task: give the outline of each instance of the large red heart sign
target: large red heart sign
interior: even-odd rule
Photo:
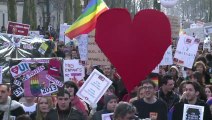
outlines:
[[[165,14],[159,11],[150,9],[139,11],[135,16],[133,20],[131,20],[131,16],[127,10],[119,8],[114,8],[116,9],[111,9],[105,12],[99,16],[97,21],[96,28],[96,33],[95,37],[96,41],[100,48],[108,58],[111,62],[117,69],[118,72],[122,78],[126,88],[130,91],[143,80],[147,78],[145,77],[150,74],[153,69],[160,63],[166,50],[171,44],[171,30],[169,21]]]

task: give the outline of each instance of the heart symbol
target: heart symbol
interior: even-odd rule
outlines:
[[[105,12],[99,16],[97,21],[96,28],[96,33],[95,37],[96,41],[100,48],[108,58],[112,64],[116,67],[118,72],[122,78],[124,84],[128,91],[130,91],[150,74],[153,69],[160,63],[166,50],[171,44],[171,30],[169,21],[165,14],[159,11],[150,9],[139,11],[135,16],[133,20],[131,20],[131,16],[127,10],[119,8],[114,8],[116,9],[111,9]]]
[[[16,74],[18,74],[18,66],[15,66],[11,68],[11,71]]]

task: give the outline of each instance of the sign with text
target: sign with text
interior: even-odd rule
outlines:
[[[192,68],[193,64],[198,48],[200,41],[199,39],[194,39],[196,38],[186,35],[181,35],[178,43],[174,57],[174,64],[175,64],[186,67],[191,68]]]
[[[26,24],[25,24],[14,22],[9,21],[8,26],[8,28],[7,33],[10,34],[21,35],[28,36],[29,28],[30,30],[30,25]]]
[[[172,49],[172,48],[171,44],[167,49],[160,64],[161,65],[172,65],[173,63]]]
[[[183,120],[203,120],[204,108],[204,106],[193,105],[189,104],[184,104],[183,115]]]
[[[110,80],[97,70],[95,68],[93,71],[85,82],[80,88],[77,93],[77,96],[84,100],[84,101],[90,105],[93,105],[97,103],[104,94],[108,88],[109,88],[112,83],[112,81]]]
[[[178,38],[179,37],[180,25],[180,18],[176,16],[168,16],[171,26],[172,38]]]
[[[16,96],[16,97],[25,96],[50,96],[54,94],[60,90],[63,90],[63,83],[62,64],[62,60],[54,58],[54,59],[48,58],[50,59],[40,58],[39,59],[33,58],[34,59],[29,58],[25,58],[23,59],[12,59],[11,58],[9,67],[10,67],[11,82],[11,86],[12,94]]]
[[[78,48],[80,56],[80,60],[85,61],[88,59],[88,34],[85,34],[81,35],[76,38],[78,42]]]
[[[110,61],[108,59],[100,49],[96,43],[95,40],[95,31],[93,31],[89,34],[88,49],[88,63],[92,65],[111,65]]]
[[[208,49],[208,52],[210,52],[211,48],[211,44],[210,37],[206,37],[204,41],[203,48],[203,50]]]
[[[80,62],[80,60],[74,59],[72,60],[64,60],[63,65],[64,81],[74,80],[78,80],[79,81],[83,79],[85,75],[85,68]]]
[[[38,31],[29,31],[29,36],[36,37],[40,37],[40,32]]]

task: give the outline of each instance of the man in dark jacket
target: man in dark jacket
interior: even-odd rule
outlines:
[[[14,119],[19,116],[23,114],[25,114],[25,113],[24,109],[23,109],[21,104],[13,100],[11,100],[10,96],[9,98],[10,91],[10,87],[6,84],[0,84],[0,120],[8,120],[8,118],[13,119]]]
[[[209,106],[203,101],[198,98],[200,97],[198,97],[201,92],[200,89],[201,91],[200,85],[196,82],[187,82],[186,85],[186,100],[184,102],[180,102],[174,105],[173,116],[172,115],[172,120],[182,120],[183,118],[184,107],[185,104],[189,104],[193,105],[204,106],[203,120],[212,120],[212,115],[211,117]]]
[[[57,109],[56,107],[57,111],[59,120],[86,120],[83,116],[83,114],[77,110],[72,107],[71,104],[70,95],[68,91],[66,90],[63,91],[65,92],[61,92],[61,91],[57,93]]]

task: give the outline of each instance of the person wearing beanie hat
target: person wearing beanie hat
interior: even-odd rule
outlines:
[[[211,113],[212,116],[212,97],[211,97],[209,98],[208,99],[206,103],[209,105]]]
[[[98,111],[95,113],[94,114],[91,119],[92,120],[102,120],[102,114],[105,114],[114,112],[116,106],[118,101],[117,96],[113,94],[108,94],[104,96],[104,108],[102,110]]]

